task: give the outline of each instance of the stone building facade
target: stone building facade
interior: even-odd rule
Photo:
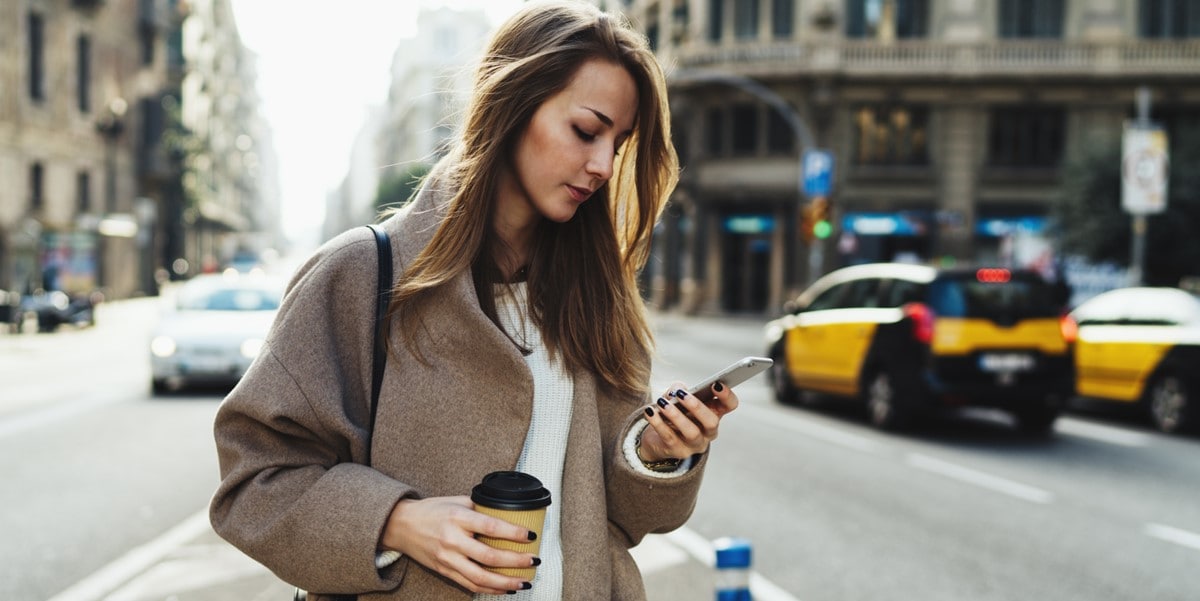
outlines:
[[[676,141],[684,167],[682,181],[664,221],[646,281],[657,304],[692,311],[772,313],[819,274],[845,264],[893,260],[948,263],[1042,264],[1054,255],[1047,215],[1059,189],[1063,162],[1090,148],[1120,143],[1123,123],[1133,116],[1136,89],[1145,86],[1152,94],[1151,117],[1170,130],[1200,121],[1200,3],[1188,0],[620,0],[605,4],[623,11],[646,33],[669,72]],[[812,200],[803,192],[802,153],[819,148],[832,154],[831,237],[807,243],[801,230],[803,207]]]
[[[100,289],[109,299],[155,293],[163,277],[185,277],[196,272],[224,235],[241,238],[260,223],[278,222],[264,198],[264,170],[271,168],[269,136],[257,113],[252,56],[240,44],[228,0],[7,0],[0,3],[0,183],[0,289],[28,295],[44,289],[84,295]]]
[[[0,176],[0,264],[0,289],[28,293],[44,288],[83,294],[100,287],[116,296],[127,296],[152,285],[143,259],[154,239],[147,229],[157,208],[147,194],[153,183],[138,168],[139,141],[145,138],[146,124],[143,101],[160,95],[166,80],[165,32],[168,25],[165,2],[126,0],[13,0],[0,3]]]

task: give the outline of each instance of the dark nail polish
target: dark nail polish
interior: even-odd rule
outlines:
[[[523,582],[521,586],[522,590],[528,590],[532,588],[532,584],[529,582]]]
[[[537,533],[533,531],[529,531],[528,535],[528,539],[529,541],[533,541],[537,539]]]
[[[669,402],[662,398],[658,398],[656,402],[661,407],[666,408]]]
[[[682,399],[686,397],[687,393],[686,391],[682,389],[678,389],[673,393],[677,398]]]
[[[645,407],[645,412],[648,417],[652,417],[654,414],[654,410],[650,407]]]
[[[542,560],[538,557],[533,557],[532,560],[532,564],[530,564],[534,567],[539,566],[542,562]]]
[[[723,384],[719,381],[718,380],[714,385],[713,387],[716,392],[720,392],[724,390],[724,388]]]
[[[511,590],[506,592],[507,595],[515,595],[517,591],[513,590]]]

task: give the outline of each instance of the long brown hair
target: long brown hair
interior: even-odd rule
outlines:
[[[581,65],[594,58],[624,66],[637,85],[638,105],[634,131],[615,160],[613,177],[564,224],[543,220],[535,234],[527,279],[531,314],[551,352],[559,356],[568,370],[589,369],[605,384],[624,394],[642,394],[649,371],[648,359],[652,338],[636,278],[649,256],[651,233],[678,178],[678,161],[670,139],[669,112],[663,72],[647,43],[622,17],[606,13],[584,2],[528,3],[496,31],[478,67],[460,140],[425,183],[454,190],[447,214],[430,242],[403,274],[392,293],[388,315],[398,317],[409,346],[420,356],[414,333],[419,330],[419,307],[433,291],[470,269],[482,309],[496,323],[493,285],[503,281],[495,257],[502,245],[492,226],[500,173],[536,110],[543,102],[565,88]]]

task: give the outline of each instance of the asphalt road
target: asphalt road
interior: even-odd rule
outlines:
[[[1200,588],[1200,438],[1162,436],[1136,420],[1076,415],[1062,419],[1049,439],[1023,438],[999,415],[981,412],[942,421],[913,434],[895,435],[869,429],[857,410],[834,404],[805,407],[781,406],[771,400],[765,377],[759,376],[737,389],[744,405],[723,423],[694,516],[685,529],[668,537],[655,537],[637,552],[653,601],[711,598],[701,543],[728,535],[753,542],[755,601],[911,599],[996,600],[1195,599]],[[104,305],[98,328],[0,337],[0,553],[0,599],[46,600],[100,572],[202,512],[217,478],[210,426],[220,391],[151,399],[144,350],[155,299]],[[747,354],[761,354],[759,320],[748,318],[689,318],[669,315],[655,318],[660,346],[653,381],[694,381]],[[146,593],[145,597],[112,596],[108,599],[165,599],[170,595]]]

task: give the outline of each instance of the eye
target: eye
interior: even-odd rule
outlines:
[[[595,141],[596,135],[588,133],[583,130],[577,126],[571,126],[577,136],[582,140],[586,142],[590,142]]]

